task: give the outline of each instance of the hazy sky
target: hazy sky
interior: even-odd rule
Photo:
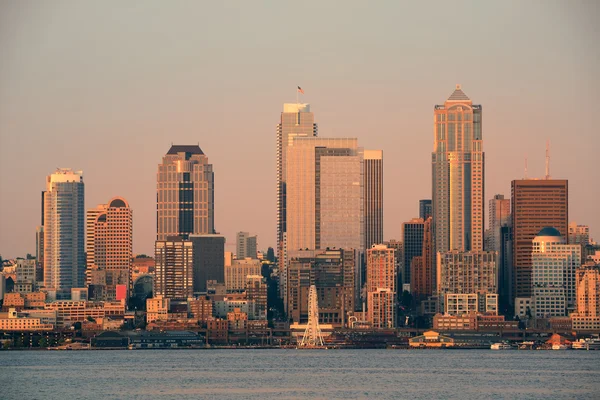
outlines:
[[[84,170],[87,209],[118,195],[126,198],[134,210],[134,252],[152,253],[155,236],[156,169],[171,144],[199,144],[215,168],[215,226],[233,245],[236,230],[257,233],[261,250],[276,243],[275,130],[284,102],[295,102],[297,84],[303,87],[319,126],[319,136],[358,137],[362,147],[385,150],[385,239],[400,237],[401,223],[418,215],[418,199],[431,197],[431,153],[433,146],[433,106],[444,102],[458,82],[475,103],[483,105],[483,137],[486,156],[485,202],[498,192],[510,196],[510,180],[523,177],[525,154],[529,160],[529,177],[543,177],[546,138],[551,140],[551,176],[570,179],[570,220],[590,225],[593,237],[600,241],[600,128],[594,121],[600,101],[600,7],[598,1],[513,1],[483,2],[251,1],[0,1],[0,254],[5,258],[35,253],[35,228],[40,222],[40,196],[47,175],[60,166]]]

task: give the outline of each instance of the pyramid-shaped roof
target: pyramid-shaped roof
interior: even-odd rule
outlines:
[[[448,99],[447,101],[470,101],[470,99],[462,90],[460,85],[456,85],[456,89],[455,90]]]

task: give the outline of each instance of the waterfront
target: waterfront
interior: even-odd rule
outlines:
[[[582,399],[595,398],[600,390],[600,352],[574,351],[505,351],[475,350],[430,351],[374,350],[223,350],[207,351],[180,350],[108,351],[65,352],[35,351],[0,352],[0,383],[2,387],[1,399],[42,399],[193,398],[278,399],[307,398],[410,398],[415,399],[448,398],[476,399],[483,398],[578,398]]]

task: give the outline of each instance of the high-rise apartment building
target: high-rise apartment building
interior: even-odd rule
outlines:
[[[207,281],[214,281],[221,284],[225,284],[225,274],[224,270],[225,256],[225,237],[217,234],[208,234],[204,235],[190,235],[189,240],[193,245],[193,293],[206,293],[208,289]]]
[[[413,296],[417,301],[424,300],[434,294],[435,280],[435,275],[433,269],[434,262],[433,251],[433,238],[431,226],[433,218],[429,217],[424,221],[423,230],[422,251],[420,256],[413,257],[411,265],[411,278],[410,285]]]
[[[246,292],[246,298],[248,302],[252,302],[254,309],[253,313],[256,319],[267,319],[267,285],[262,276],[263,275],[258,274],[254,275],[246,275],[246,284],[245,288]]]
[[[419,218],[425,220],[429,217],[432,216],[432,200],[430,199],[424,199],[419,201]]]
[[[124,285],[128,289],[130,285],[130,270],[132,259],[133,212],[126,200],[121,197],[115,197],[106,204],[100,204],[95,208],[87,210],[86,224],[87,228],[86,235],[87,241],[86,245],[87,253],[88,284],[91,284],[91,271],[94,270],[96,275],[100,274],[104,275],[105,287],[103,291],[107,301],[116,299],[117,285]]]
[[[367,249],[374,244],[381,244],[383,241],[383,150],[364,150],[364,218],[365,234],[364,233],[365,242],[362,248]]]
[[[532,252],[533,240],[544,227],[554,227],[562,234],[566,235],[568,231],[568,181],[564,180],[544,179],[545,180],[526,179],[512,181],[512,197],[511,201],[513,238],[513,297],[532,297]]]
[[[157,240],[164,241],[170,236],[180,236],[185,239],[192,234],[214,234],[214,178],[213,167],[198,145],[172,145],[162,161],[158,166],[157,179]]]
[[[575,277],[577,305],[577,312],[571,315],[574,330],[589,330],[596,331],[600,330],[600,265],[596,265],[590,263],[577,268]]]
[[[84,251],[85,229],[84,214],[84,185],[82,172],[69,169],[57,169],[54,173],[48,176],[46,182],[46,190],[43,195],[44,203],[44,285],[47,291],[56,291],[56,299],[70,299],[71,289],[85,286],[85,255]]]
[[[409,285],[411,281],[411,265],[413,257],[422,256],[424,228],[425,221],[420,218],[414,218],[408,222],[403,223],[402,226],[404,249],[404,255],[402,277],[402,282]]]
[[[247,258],[242,260],[239,259],[233,260],[229,263],[225,262],[224,273],[224,280],[227,291],[231,292],[242,291],[246,288],[247,276],[252,275],[261,275],[261,270],[262,264],[260,260],[256,259]]]
[[[367,298],[368,320],[374,328],[391,328],[395,327],[395,304],[396,294],[397,272],[394,251],[395,250],[384,245],[374,245],[366,251],[366,256],[367,264],[366,268],[367,274],[366,286]]]
[[[257,259],[257,235],[252,236],[247,232],[238,232],[236,235],[236,258],[242,260],[246,258]]]
[[[281,114],[280,121],[277,127],[277,217],[277,249],[279,262],[282,263],[284,259],[284,238],[287,228],[286,208],[287,200],[287,163],[287,150],[288,146],[295,137],[313,137],[318,135],[318,127],[314,120],[314,115],[310,110],[310,104],[286,103]]]
[[[192,297],[194,289],[193,250],[193,245],[192,241],[184,240],[180,237],[170,237],[166,240],[162,241],[156,241],[155,246],[155,269],[154,288],[153,292],[155,298],[163,298],[183,300]]]
[[[453,306],[449,298],[455,299],[458,297],[450,295],[468,295],[473,294],[481,296],[481,301],[489,302],[485,295],[493,295],[495,299],[495,305],[493,309],[486,306],[463,311],[497,312],[498,286],[497,252],[472,251],[468,252],[454,250],[437,254],[437,291],[445,313],[449,313]]]
[[[452,250],[467,251],[481,251],[483,247],[484,207],[484,157],[482,135],[482,106],[474,105],[461,89],[459,84],[445,103],[434,107],[434,149],[432,157],[433,188],[432,192],[433,226],[436,252],[444,252]]]
[[[317,290],[319,311],[319,323],[332,324],[336,327],[343,327],[346,322],[346,312],[354,310],[354,275],[356,260],[355,251],[337,250],[311,250],[299,252],[296,257],[292,258],[289,265],[287,291],[287,313],[290,320],[299,323],[306,323],[308,319],[308,299],[310,286],[315,285]]]
[[[552,227],[544,227],[534,239],[532,249],[532,287],[535,316],[539,318],[547,318],[565,316],[570,312],[575,311],[576,303],[575,272],[581,265],[581,247],[577,244],[567,244],[565,239],[558,230]]]

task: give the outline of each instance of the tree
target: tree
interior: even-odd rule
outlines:
[[[41,337],[38,341],[38,343],[39,347],[44,348],[48,347],[48,343],[49,345],[47,338],[43,337]]]
[[[81,330],[82,328],[82,323],[78,321],[73,324],[74,331],[75,330]]]

